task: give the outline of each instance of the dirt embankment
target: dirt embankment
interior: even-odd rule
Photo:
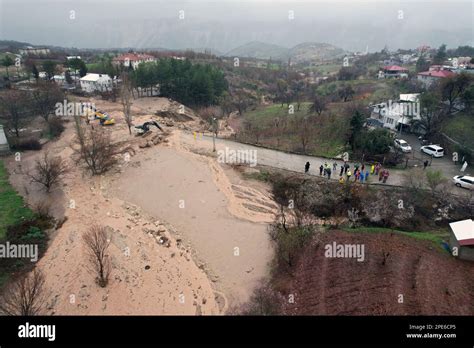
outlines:
[[[474,264],[455,259],[443,251],[438,250],[432,243],[401,235],[386,233],[350,233],[339,231],[330,231],[317,235],[300,257],[292,277],[279,277],[276,282],[286,295],[294,294],[295,302],[286,304],[286,311],[292,314],[307,315],[474,315]],[[325,246],[334,242],[341,244],[364,244],[365,258],[364,262],[358,262],[356,258],[325,258]]]
[[[65,131],[58,140],[46,144],[42,151],[24,153],[18,163],[11,157],[7,161],[11,182],[33,208],[39,202],[45,202],[50,205],[50,211],[58,220],[67,216],[67,221],[51,235],[50,244],[44,256],[37,265],[45,275],[45,287],[50,295],[45,314],[68,315],[78,314],[105,315],[130,314],[141,315],[174,314],[218,314],[223,312],[225,304],[221,296],[215,292],[208,277],[192,260],[190,250],[182,245],[169,231],[169,227],[160,220],[146,214],[138,207],[108,195],[107,177],[122,170],[129,162],[120,156],[117,168],[104,175],[92,177],[74,155],[71,147],[74,137],[73,123],[69,122]],[[86,253],[81,236],[94,224],[106,226],[109,232],[111,244],[108,250],[112,265],[112,271],[108,287],[100,288],[95,282],[95,277],[88,264]],[[26,173],[33,169],[35,161],[41,157],[45,150],[53,156],[60,156],[67,161],[70,171],[64,178],[62,184],[48,196],[37,186],[30,183]],[[143,139],[129,134],[118,104],[107,102],[95,101],[98,107],[116,119],[117,124],[103,129],[111,133],[114,143],[127,143],[134,149],[129,155],[154,150],[138,148]],[[154,116],[137,107],[135,125],[150,119]]]

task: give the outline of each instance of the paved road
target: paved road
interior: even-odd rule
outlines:
[[[255,150],[258,165],[263,165],[288,170],[299,172],[304,172],[304,166],[307,161],[311,164],[309,175],[319,175],[319,167],[327,161],[331,166],[334,161],[319,157],[291,154],[275,150],[262,148],[237,142],[231,140],[216,138],[216,149],[225,151],[226,147],[229,150]],[[180,140],[184,143],[189,144],[196,148],[212,149],[212,137],[208,135],[200,136],[195,139],[192,133],[188,132],[181,132]],[[463,174],[460,171],[460,166],[456,166],[445,157],[440,159],[433,159],[432,164],[432,168],[440,169],[449,180],[455,175]],[[390,169],[390,175],[386,184],[402,186],[403,184],[405,170]],[[340,161],[336,161],[338,165],[338,169],[332,173],[331,180],[339,180],[340,165],[344,162]],[[407,139],[416,151],[415,156],[422,156],[419,151],[419,145],[411,139]],[[370,174],[369,183],[378,183],[378,178]],[[464,192],[468,190],[458,188],[453,185],[453,189]],[[350,163],[352,167],[354,163]],[[401,137],[405,139],[408,137]]]

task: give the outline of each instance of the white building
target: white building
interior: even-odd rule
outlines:
[[[5,134],[4,129],[2,125],[0,125],[0,154],[7,153],[9,152],[9,145]]]
[[[371,114],[371,119],[376,121],[369,122],[370,125],[386,128],[393,130],[399,130],[401,126],[404,129],[410,129],[413,120],[420,119],[420,111],[419,94],[415,93],[413,94],[400,94],[399,100],[394,101],[390,100],[389,101],[369,106],[372,109]]]
[[[19,49],[19,53],[22,55],[33,55],[38,56],[45,55],[45,56],[50,54],[50,49],[48,48],[35,48],[30,46],[30,47],[25,48],[23,49]]]
[[[126,67],[126,68],[131,67],[135,70],[137,68],[139,64],[143,63],[156,61],[156,57],[146,54],[130,53],[126,53],[128,54],[123,54],[113,59],[113,63],[114,65]]]
[[[110,91],[112,88],[112,79],[106,74],[97,74],[89,73],[80,79],[80,85],[82,90],[87,93],[101,92]]]
[[[449,223],[451,229],[450,244],[453,255],[458,257],[462,259],[474,261],[474,221],[470,219]]]

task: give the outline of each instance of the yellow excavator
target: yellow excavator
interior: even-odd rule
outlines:
[[[87,104],[83,104],[83,116],[86,117],[88,123],[92,120],[98,119],[100,123],[100,125],[104,126],[111,125],[115,124],[115,119],[112,118],[106,113],[97,109],[93,106]]]

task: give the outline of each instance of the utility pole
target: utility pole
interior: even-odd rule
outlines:
[[[213,152],[216,152],[216,146],[215,142],[216,132],[216,118],[214,117],[212,118],[213,128]]]

